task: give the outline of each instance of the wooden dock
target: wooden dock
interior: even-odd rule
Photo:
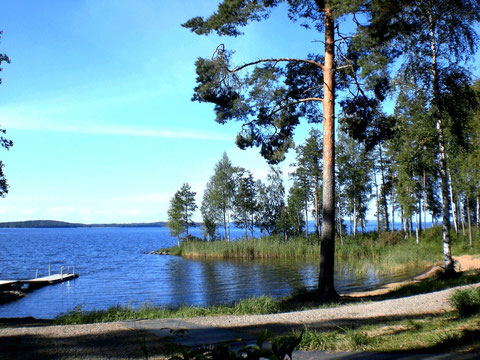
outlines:
[[[28,286],[28,289],[32,289],[63,282],[72,280],[78,278],[79,276],[78,274],[66,273],[60,273],[38,278],[27,280],[0,280],[0,290],[7,290],[18,289],[26,285]]]

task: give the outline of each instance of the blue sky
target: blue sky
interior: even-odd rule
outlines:
[[[0,51],[8,54],[12,62],[3,66],[3,83],[0,87],[0,123],[15,144],[10,151],[0,150],[10,188],[8,196],[0,201],[0,221],[47,219],[93,223],[106,222],[145,222],[165,220],[169,199],[184,182],[188,182],[197,193],[199,204],[204,187],[222,153],[226,151],[234,164],[250,169],[258,179],[266,174],[266,162],[257,154],[258,150],[241,151],[235,148],[234,140],[239,124],[219,125],[215,123],[211,105],[191,102],[195,80],[194,62],[198,56],[210,56],[220,42],[236,50],[236,61],[285,53],[285,41],[290,38],[289,55],[302,55],[320,45],[312,43],[312,34],[289,22],[285,12],[278,11],[272,20],[247,27],[246,36],[237,38],[199,37],[179,25],[194,16],[211,14],[218,4],[216,0],[200,1],[181,1],[133,0],[30,1],[2,0],[0,7],[0,29],[4,31]]]
[[[323,50],[318,33],[310,32],[289,21],[284,9],[276,9],[269,21],[252,24],[245,29],[245,35],[237,38],[200,37],[179,26],[191,17],[210,14],[217,8],[218,0],[167,1],[163,0],[48,0],[1,0],[0,5],[0,30],[4,31],[0,46],[0,52],[7,53],[13,63],[3,65],[3,83],[0,87],[0,125],[8,131],[7,135],[15,144],[10,151],[0,149],[10,187],[8,196],[0,201],[0,221],[47,219],[92,223],[119,222],[145,222],[166,220],[169,199],[187,181],[197,193],[197,203],[201,202],[204,187],[222,154],[225,150],[234,164],[251,170],[256,178],[263,178],[267,171],[266,162],[258,154],[258,149],[242,151],[235,147],[234,140],[239,127],[238,122],[222,126],[215,123],[212,105],[191,102],[195,78],[194,62],[198,56],[210,56],[220,42],[236,52],[234,60],[238,65],[247,60],[277,56],[300,56]],[[297,131],[297,142],[302,141],[311,126],[303,124]],[[292,154],[282,166],[287,173]]]

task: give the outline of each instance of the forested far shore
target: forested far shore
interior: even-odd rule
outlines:
[[[162,227],[166,226],[166,222],[139,223],[132,223],[120,224],[116,223],[104,224],[91,224],[73,223],[60,221],[50,220],[31,220],[27,221],[7,222],[0,222],[0,228],[69,228],[92,227]]]

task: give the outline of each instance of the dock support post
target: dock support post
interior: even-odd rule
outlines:
[[[36,273],[35,278],[38,278],[38,269],[36,269]]]
[[[75,274],[75,265],[73,265],[73,270],[72,271],[74,276]]]
[[[51,276],[51,265],[49,262],[48,271],[48,275]]]
[[[63,266],[61,266],[61,279],[63,282]]]

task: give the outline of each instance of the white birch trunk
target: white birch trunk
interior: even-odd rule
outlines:
[[[454,225],[455,233],[458,234],[457,212],[456,205],[456,204],[453,197],[453,192],[451,176],[449,171],[448,170],[449,187],[450,201],[452,205],[452,213]]]

